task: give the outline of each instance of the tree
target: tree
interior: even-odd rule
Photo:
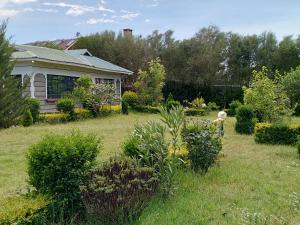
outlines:
[[[162,88],[163,88],[165,77],[165,71],[164,67],[161,63],[160,59],[156,58],[155,60],[151,60],[149,63],[149,68],[146,70],[139,70],[138,76],[137,80],[134,85],[137,90],[139,97],[141,103],[147,105],[153,105],[157,104],[163,100]]]
[[[285,74],[282,78],[282,83],[286,92],[287,92],[289,98],[290,98],[292,106],[295,106],[296,103],[300,103],[300,66],[296,67],[298,68],[293,69],[289,72]]]
[[[290,101],[287,96],[287,95],[279,81],[279,79],[271,80],[268,76],[269,70],[264,66],[261,71],[253,71],[253,79],[251,83],[249,88],[244,88],[244,103],[252,106],[256,113],[256,115],[261,122],[273,122],[277,120],[286,115],[290,115],[291,111],[289,107],[290,107]]]
[[[14,50],[12,46],[10,45],[8,39],[5,37],[7,24],[8,23],[4,22],[0,26],[0,88],[0,128],[7,128],[15,123],[17,118],[21,116],[24,111],[26,104],[25,97],[23,93],[24,91],[25,85],[21,85],[19,80],[11,75],[14,66],[14,62],[11,61],[11,57]]]

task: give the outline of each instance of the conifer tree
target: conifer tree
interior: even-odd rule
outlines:
[[[25,87],[21,87],[20,82],[16,78],[11,75],[14,66],[14,62],[11,61],[11,57],[14,49],[13,48],[6,37],[6,31],[7,23],[3,21],[0,25],[0,128],[7,128],[15,123],[17,118],[21,116],[24,111],[25,105],[25,97],[23,94]]]

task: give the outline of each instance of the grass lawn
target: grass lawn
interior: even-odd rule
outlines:
[[[142,224],[169,225],[180,224],[226,224],[230,225],[239,224],[283,224],[300,225],[300,160],[295,148],[286,146],[272,146],[256,144],[252,136],[245,136],[237,135],[234,131],[234,118],[228,118],[225,124],[225,136],[223,142],[223,148],[216,166],[211,169],[205,176],[191,172],[188,169],[176,172],[176,189],[170,199],[165,202],[155,198],[146,209],[139,220],[134,223],[135,225]],[[124,139],[133,128],[134,123],[143,122],[151,119],[158,120],[158,115],[140,114],[131,114],[127,116],[120,115],[104,118],[59,125],[38,125],[27,128],[13,128],[0,131],[0,204],[2,198],[26,187],[26,151],[31,144],[35,143],[47,132],[66,133],[74,129],[95,134],[103,139],[104,150],[99,154],[99,161],[104,160],[113,155],[120,153],[120,146]],[[215,118],[215,113],[208,117]],[[255,223],[256,218],[259,222]]]

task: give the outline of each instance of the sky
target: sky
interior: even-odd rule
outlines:
[[[295,38],[300,32],[300,0],[204,0],[0,0],[0,21],[8,18],[8,34],[16,44],[22,44],[35,41],[50,40],[65,38],[73,38],[79,31],[81,35],[86,35],[107,30],[118,32],[125,28],[129,28],[133,29],[134,35],[141,35],[145,36],[151,34],[154,29],[163,32],[169,29],[173,30],[175,38],[180,40],[192,37],[199,29],[212,25],[218,26],[223,31],[231,31],[243,34],[259,34],[265,31],[271,31],[275,33],[279,40],[288,35],[294,35]]]

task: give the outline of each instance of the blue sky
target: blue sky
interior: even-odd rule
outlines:
[[[225,1],[219,0],[129,0],[0,0],[0,20],[9,18],[8,35],[13,36],[12,40],[19,44],[39,40],[51,40],[74,37],[77,31],[85,35],[108,29],[118,32],[124,28],[133,28],[134,34],[148,35],[154,30],[164,31],[170,29],[175,30],[175,38],[180,39],[189,38],[202,27],[211,25],[215,25],[224,31],[232,31],[244,34],[258,34],[264,31],[273,31],[279,39],[287,35],[296,35],[300,34],[300,0],[229,0]]]

